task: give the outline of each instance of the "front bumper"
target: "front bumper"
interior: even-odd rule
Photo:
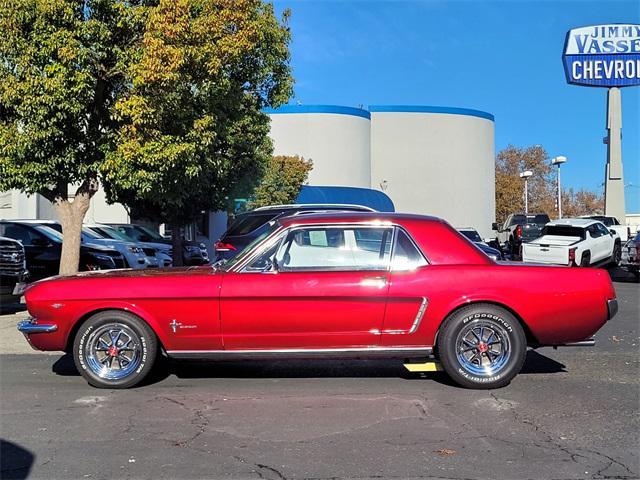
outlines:
[[[26,336],[31,334],[44,333],[52,333],[58,330],[58,326],[55,324],[36,324],[34,318],[29,318],[29,319],[22,321],[17,324],[17,329]]]

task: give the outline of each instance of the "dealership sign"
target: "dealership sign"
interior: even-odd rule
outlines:
[[[583,27],[570,30],[567,34],[563,58],[564,66],[568,83],[580,85],[603,87],[618,87],[640,85],[640,25],[630,24],[608,24]]]

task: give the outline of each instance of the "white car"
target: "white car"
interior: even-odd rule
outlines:
[[[609,229],[601,222],[593,219],[575,218],[568,218],[551,221],[545,225],[539,238],[522,245],[522,260],[526,262],[575,266],[593,266],[608,263],[619,264],[621,255],[621,243],[619,235],[614,231]]]

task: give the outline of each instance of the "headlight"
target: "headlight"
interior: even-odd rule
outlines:
[[[97,260],[98,260],[109,263],[115,267],[115,263],[112,257],[111,256],[97,253],[91,253],[91,256]]]

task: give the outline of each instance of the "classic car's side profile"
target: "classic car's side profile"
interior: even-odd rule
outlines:
[[[617,311],[615,292],[606,271],[565,267],[499,264],[491,260],[447,223],[437,218],[412,215],[369,213],[333,213],[280,218],[238,256],[223,265],[162,270],[93,272],[39,281],[26,290],[26,302],[32,318],[18,325],[35,349],[72,352],[78,370],[94,387],[125,388],[141,383],[161,353],[176,359],[237,359],[311,357],[365,358],[375,356],[413,360],[435,356],[455,382],[469,388],[495,388],[508,384],[523,366],[527,346],[558,345],[585,342]]]

